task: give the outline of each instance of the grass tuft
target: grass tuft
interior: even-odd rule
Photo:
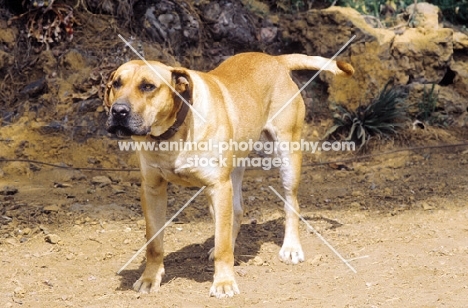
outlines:
[[[405,123],[408,119],[405,101],[407,95],[400,87],[392,86],[389,80],[377,97],[365,106],[359,106],[356,110],[352,111],[343,106],[337,105],[333,116],[334,124],[326,133],[324,138],[327,139],[331,137],[341,139],[345,136],[346,141],[356,141],[361,149],[372,137],[385,138],[390,138],[397,133],[400,128],[404,127]]]

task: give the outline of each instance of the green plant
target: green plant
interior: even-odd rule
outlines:
[[[391,86],[389,80],[377,97],[365,106],[360,106],[354,111],[349,110],[343,106],[336,106],[336,111],[333,116],[334,120],[334,125],[325,133],[325,138],[347,135],[345,140],[358,142],[362,148],[374,135],[380,138],[388,138],[397,133],[397,130],[404,126],[404,124],[407,119],[407,107],[404,101],[407,95],[401,88],[395,86]]]
[[[468,21],[468,0],[433,0],[428,2],[439,7],[440,8],[445,19],[449,20],[451,22],[455,23],[457,22],[461,24]]]
[[[426,90],[426,86],[424,86],[423,92],[423,96],[418,104],[419,112],[417,115],[417,118],[422,121],[429,121],[432,115],[432,114],[435,110],[438,99],[438,95],[434,93],[435,85],[436,84],[432,84],[431,90],[429,91]]]

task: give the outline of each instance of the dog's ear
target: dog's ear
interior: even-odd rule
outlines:
[[[172,83],[174,88],[184,99],[188,101],[191,100],[192,94],[192,81],[188,73],[183,69],[174,69],[172,72]]]
[[[114,77],[116,71],[114,71],[110,73],[107,83],[105,85],[103,101],[104,106],[107,108],[108,108],[111,106],[111,102],[109,100],[109,95],[112,88],[112,85]]]

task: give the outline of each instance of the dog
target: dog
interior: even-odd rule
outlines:
[[[200,72],[181,67],[172,67],[156,61],[131,61],[124,64],[111,74],[104,96],[104,103],[108,108],[107,131],[122,136],[131,136],[134,140],[160,143],[164,141],[205,142],[209,140],[237,142],[262,139],[272,141],[291,142],[300,141],[305,114],[305,106],[297,86],[290,76],[291,70],[325,70],[341,76],[351,76],[355,71],[350,64],[321,57],[296,54],[273,56],[262,53],[251,52],[231,56],[211,72]],[[177,185],[205,187],[215,225],[215,244],[210,253],[215,269],[210,295],[218,298],[231,297],[239,292],[234,273],[234,247],[243,214],[242,181],[245,167],[233,164],[232,157],[246,157],[250,150],[233,147],[223,152],[223,156],[229,158],[220,165],[200,166],[186,163],[195,156],[221,163],[218,149],[204,150],[184,148],[172,151],[137,151],[141,173],[141,202],[146,222],[146,236],[148,240],[165,225],[168,181]],[[304,254],[300,243],[298,227],[299,223],[297,194],[300,177],[302,155],[300,151],[276,150],[275,156],[287,162],[279,166],[285,197],[285,236],[278,256],[283,262],[295,264],[304,261]],[[144,293],[158,291],[164,273],[163,256],[163,232],[147,245],[145,270],[133,286],[135,290]]]

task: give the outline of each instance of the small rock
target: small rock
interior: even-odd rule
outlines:
[[[242,268],[238,268],[236,271],[236,272],[240,277],[244,277],[248,274],[247,273],[246,269]]]
[[[407,161],[409,160],[408,156],[402,156],[400,157],[390,158],[384,162],[382,163],[382,167],[387,167],[393,169],[399,169],[405,166]]]
[[[78,102],[78,112],[81,113],[93,112],[97,110],[97,108],[101,106],[102,105],[102,101],[100,99],[94,98],[92,99],[88,99]]]
[[[322,260],[323,256],[321,255],[316,255],[312,260],[312,258],[307,260],[307,263],[310,265],[318,265],[321,260]]]
[[[18,242],[16,238],[9,238],[5,240],[5,243],[9,244],[13,246],[19,246]]]
[[[30,97],[36,97],[41,94],[46,90],[47,86],[47,81],[45,77],[43,77],[31,83],[30,83],[23,88],[20,92],[20,94],[26,95]]]
[[[0,195],[16,195],[14,194],[18,193],[18,189],[16,187],[10,186],[4,186],[2,190],[0,191]]]
[[[384,192],[383,192],[385,196],[392,196],[393,194],[393,190],[391,188],[387,187],[385,189],[384,187]]]
[[[72,187],[72,185],[67,183],[59,183],[55,182],[54,184],[54,188],[65,188]]]
[[[58,212],[60,210],[59,206],[55,205],[49,205],[51,206],[47,206],[42,209],[46,212]]]
[[[407,7],[406,10],[412,17],[410,24],[411,26],[415,26],[428,29],[439,29],[439,16],[441,12],[440,8],[436,6],[429,3],[421,2],[422,3],[412,4]]]
[[[106,176],[94,176],[91,181],[92,183],[100,187],[103,187],[111,184],[112,182],[110,178]]]
[[[57,244],[61,239],[58,235],[54,234],[49,234],[45,237],[45,241],[52,244]]]
[[[41,225],[40,224],[39,228],[45,235],[49,234],[49,231],[45,226]]]
[[[453,48],[456,49],[463,49],[468,48],[468,36],[465,34],[461,32],[454,32],[453,37]],[[465,152],[467,152],[466,150]]]
[[[27,235],[31,234],[31,231],[33,231],[29,228],[25,228],[22,230],[23,234],[23,235]]]
[[[111,185],[111,187],[113,191],[114,194],[120,194],[125,193],[125,190],[123,189],[124,188],[118,185]]]
[[[358,202],[352,202],[350,205],[350,207],[355,209],[359,209],[361,208],[361,204]]]
[[[363,175],[368,173],[372,171],[371,170],[368,166],[360,165],[356,165],[354,169],[355,172],[359,175]]]
[[[251,260],[251,264],[258,266],[264,265],[263,264],[264,262],[262,258],[258,256],[255,256],[254,259]]]
[[[265,43],[269,43],[273,41],[277,35],[278,29],[277,27],[268,27],[264,28],[261,28],[260,31],[260,40]]]
[[[140,219],[142,220],[139,220],[136,222],[139,227],[143,227],[147,224],[146,223],[144,219]]]
[[[120,184],[124,187],[132,187],[132,183],[127,181],[128,182],[123,182]]]
[[[363,196],[363,193],[360,191],[352,191],[352,196],[355,197],[359,197]]]
[[[422,206],[423,210],[433,210],[434,208],[434,207],[430,205],[426,202],[422,202]]]
[[[26,292],[23,287],[19,286],[14,289],[14,293],[16,297],[24,297],[24,296]]]

